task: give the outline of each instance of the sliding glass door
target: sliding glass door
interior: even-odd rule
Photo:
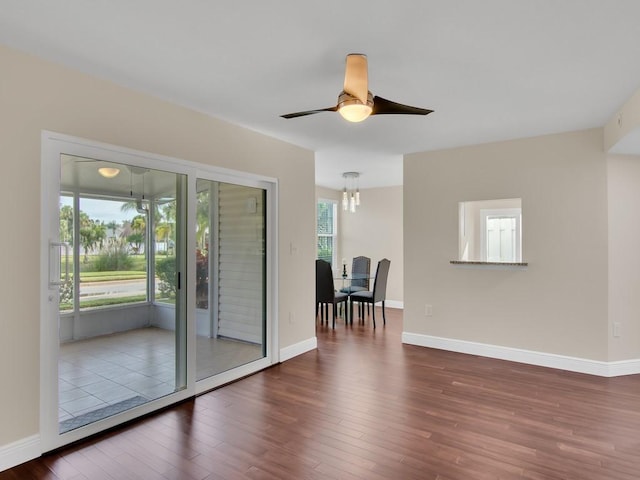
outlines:
[[[184,221],[181,217],[185,200],[185,175],[132,165],[109,162],[69,155],[61,155],[59,208],[61,251],[61,269],[59,299],[58,398],[59,433],[63,434],[168,395],[186,387],[186,365],[184,361],[186,346],[183,292],[178,285],[184,253]]]
[[[275,275],[270,252],[274,252],[273,183],[262,179],[198,168],[186,162],[45,132],[43,136],[41,242],[41,440],[44,451],[52,450],[267,367],[277,360],[277,341],[274,333]]]

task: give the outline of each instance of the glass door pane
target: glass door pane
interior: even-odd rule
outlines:
[[[266,353],[266,253],[266,211],[265,206],[266,194],[264,189],[208,180],[197,179],[196,266],[196,380],[201,380],[265,357]]]
[[[184,175],[63,154],[61,164],[60,219],[60,240],[69,247],[62,251],[59,327],[58,387],[59,433],[64,433],[128,410],[186,387],[186,354],[185,319],[179,273],[184,270]]]

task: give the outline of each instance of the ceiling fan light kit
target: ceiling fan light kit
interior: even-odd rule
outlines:
[[[377,96],[373,96],[368,89],[368,68],[366,54],[349,54],[346,58],[344,89],[340,94],[336,106],[281,115],[285,120],[327,111],[333,112],[337,111],[346,120],[352,122],[361,122],[371,115],[392,114],[426,115],[433,112],[432,110],[397,103]]]
[[[364,103],[358,98],[343,91],[339,97],[338,102],[338,113],[346,120],[350,122],[361,122],[370,116],[373,108],[373,97],[370,92],[368,92],[366,104]]]

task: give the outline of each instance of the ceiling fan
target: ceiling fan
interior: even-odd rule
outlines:
[[[378,96],[373,96],[368,89],[367,57],[363,54],[347,54],[346,61],[344,88],[338,98],[337,106],[280,115],[284,118],[289,119],[327,111],[332,112],[338,111],[349,122],[361,122],[371,115],[392,114],[425,115],[434,112],[431,110],[397,103]]]

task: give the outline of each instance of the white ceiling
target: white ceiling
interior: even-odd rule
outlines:
[[[77,191],[87,196],[122,198],[151,199],[161,202],[163,198],[174,198],[176,188],[176,174],[158,170],[144,168],[81,157],[62,155],[61,172],[61,190],[70,193]],[[119,172],[113,178],[105,178],[97,170],[102,167],[116,168]]]
[[[64,0],[0,0],[0,42],[127,86],[316,151],[317,184],[341,189],[343,171],[359,171],[361,188],[402,184],[402,154],[406,153],[603,126],[640,86],[640,0],[394,0],[325,0],[319,3],[296,0],[239,1],[235,0]],[[337,113],[324,113],[288,120],[278,117],[284,113],[333,106],[342,87],[346,53],[367,53],[369,61],[369,86],[372,93],[395,101],[435,110],[430,116],[374,116],[359,124],[348,124]]]

